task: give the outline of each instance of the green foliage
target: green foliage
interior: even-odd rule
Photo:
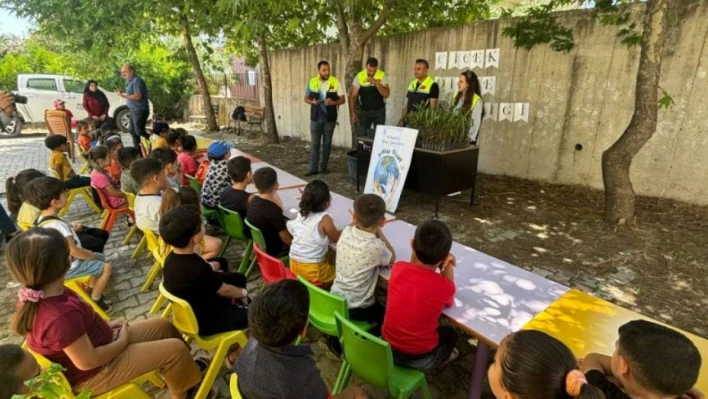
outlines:
[[[667,109],[675,105],[675,103],[672,96],[665,90],[663,88],[659,87],[662,93],[662,97],[658,100],[658,105],[659,109]]]
[[[555,51],[564,52],[568,52],[574,48],[574,40],[573,29],[562,25],[557,19],[553,11],[556,8],[571,3],[571,0],[554,0],[547,3],[529,8],[526,16],[520,18],[518,22],[504,28],[503,35],[514,39],[514,43],[515,47],[528,50],[539,44],[548,44]]]
[[[66,388],[62,381],[62,372],[66,370],[60,365],[53,363],[43,370],[35,377],[24,383],[29,389],[29,393],[21,395],[13,395],[11,399],[61,399],[67,393]],[[78,399],[89,399],[91,396],[91,392],[83,392],[75,396]]]
[[[408,113],[407,117],[408,125],[412,128],[419,130],[416,146],[418,147],[440,151],[452,150],[464,147],[469,144],[469,138],[468,133],[471,126],[471,117],[469,112],[463,112],[450,108],[442,109],[424,108]]]

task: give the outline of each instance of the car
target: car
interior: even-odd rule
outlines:
[[[17,78],[17,93],[28,98],[27,104],[17,104],[17,109],[21,120],[16,123],[21,127],[21,123],[44,123],[44,110],[53,109],[53,101],[57,99],[64,99],[66,108],[72,112],[74,119],[80,120],[89,116],[83,108],[83,94],[85,86],[85,81],[77,78],[59,75],[41,74],[20,74]],[[98,88],[104,92],[110,104],[108,116],[113,117],[122,131],[130,132],[130,123],[129,112],[125,99],[119,96],[112,91],[100,87]],[[10,132],[7,127],[3,133],[7,136],[19,134]],[[152,102],[150,102],[150,114],[152,114]]]

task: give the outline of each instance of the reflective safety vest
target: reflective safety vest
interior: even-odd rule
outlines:
[[[338,91],[339,87],[339,82],[335,77],[331,76],[329,78],[326,82],[322,82],[319,76],[315,76],[310,81],[308,86],[310,93],[310,99],[325,101],[322,97],[320,89],[322,84],[327,87],[326,97],[335,101],[339,99]],[[330,122],[335,122],[337,119],[337,106],[326,106],[326,120]],[[318,107],[323,107],[322,103],[317,105],[311,105],[311,121],[316,121],[317,119]]]
[[[385,107],[385,99],[379,92],[376,86],[372,84],[368,81],[368,75],[366,70],[363,70],[358,73],[356,78],[359,84],[359,103],[364,110],[378,110]],[[377,81],[381,81],[384,79],[385,75],[384,71],[377,69],[373,78]]]
[[[421,83],[417,79],[413,79],[408,87],[407,98],[408,99],[407,112],[415,111],[418,108],[427,108],[429,105],[431,86],[436,83],[431,76],[427,76],[425,80]]]
[[[465,110],[466,111],[472,111],[475,107],[477,103],[481,100],[481,97],[475,93],[474,93],[472,101],[470,105],[469,109]],[[460,100],[458,97],[459,92],[454,94],[453,99],[453,103],[451,106],[456,108],[458,103]]]

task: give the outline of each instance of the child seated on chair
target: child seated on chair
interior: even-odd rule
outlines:
[[[41,370],[39,365],[33,356],[28,352],[24,350],[20,346],[12,344],[0,345],[0,399],[9,399],[15,395],[20,395],[29,393],[28,387],[24,385],[25,382],[37,376]]]
[[[613,355],[589,354],[582,360],[582,368],[588,383],[601,389],[608,399],[655,398],[702,398],[703,396],[694,386],[698,380],[702,360],[701,355],[695,345],[684,335],[670,328],[646,320],[633,320],[621,326]]]
[[[168,145],[168,148],[172,150],[178,154],[182,152],[182,145],[181,141],[184,135],[186,135],[185,130],[181,128],[176,129],[170,129],[166,136],[166,140]]]
[[[384,308],[376,300],[374,295],[377,284],[380,266],[390,266],[395,260],[395,252],[382,230],[385,220],[386,203],[382,198],[374,194],[362,194],[354,202],[353,226],[348,226],[344,228],[337,244],[337,254],[336,275],[331,292],[346,298],[349,308],[349,318],[353,320],[362,321],[381,325],[384,317]]]
[[[37,227],[44,227],[59,231],[68,243],[69,248],[72,259],[71,265],[66,274],[67,279],[91,276],[90,287],[92,299],[106,312],[110,312],[110,306],[104,300],[103,293],[109,281],[112,268],[110,264],[104,262],[104,257],[102,253],[89,251],[83,248],[81,240],[77,234],[77,230],[81,230],[82,226],[70,224],[58,216],[59,211],[66,205],[67,197],[67,190],[63,182],[55,178],[47,177],[41,177],[30,182],[25,188],[25,195],[28,202],[39,208],[41,212],[39,217],[33,224]]]
[[[121,190],[129,193],[136,194],[140,191],[140,185],[135,180],[130,173],[130,167],[134,161],[140,158],[140,149],[133,147],[123,147],[118,152],[118,160],[121,166],[122,170],[120,181]]]
[[[305,335],[307,326],[310,300],[307,288],[295,280],[284,280],[265,287],[252,303],[249,310],[249,330],[251,337],[247,345],[237,360],[233,368],[238,376],[238,389],[244,398],[253,399],[281,398],[296,399],[327,399],[332,398],[314,360],[313,352],[308,345],[295,345],[296,338]],[[368,397],[361,389],[356,387],[349,387],[333,399],[350,398],[359,399]]]
[[[23,193],[24,189],[29,182],[37,178],[46,176],[41,171],[34,169],[27,169],[20,172],[14,177],[9,177],[6,181],[6,193],[8,209],[12,215],[16,217],[17,224],[24,230],[31,227],[40,214],[40,210],[26,201]]]
[[[187,177],[187,175],[195,177],[198,167],[196,159],[197,142],[194,136],[185,135],[181,139],[182,152],[179,153],[177,160],[182,170],[184,176],[181,184],[185,185],[189,184]]]
[[[246,192],[246,187],[253,181],[251,167],[251,160],[243,156],[239,156],[229,160],[227,164],[227,170],[233,182],[231,186],[224,189],[220,195],[220,203],[223,207],[238,213],[244,221],[246,217],[247,205],[256,195]],[[250,230],[247,236],[250,237]]]
[[[232,145],[223,141],[216,141],[209,145],[207,154],[210,164],[202,188],[202,204],[209,209],[215,209],[219,204],[220,195],[223,190],[227,188],[233,183],[228,173],[227,162],[230,158]]]
[[[497,399],[512,398],[529,398],[562,399],[576,398],[585,399],[606,399],[599,389],[585,382],[585,378],[579,368],[578,361],[568,347],[558,340],[543,332],[535,330],[523,330],[509,335],[503,339],[495,355],[494,362],[488,370],[488,378],[490,387],[493,394]]]
[[[107,171],[113,179],[119,182],[122,174],[122,168],[118,160],[118,151],[124,147],[119,134],[115,134],[111,135],[102,137],[101,143],[109,150],[109,154],[110,162],[107,168]]]
[[[78,135],[78,143],[82,153],[91,150],[92,139],[90,135],[90,128],[89,123],[86,121],[92,118],[87,118],[87,119],[77,122],[76,126],[76,130]]]
[[[264,239],[267,253],[272,256],[278,257],[286,254],[293,238],[287,228],[285,215],[283,215],[282,202],[277,192],[278,188],[277,174],[273,168],[269,167],[264,167],[257,170],[254,174],[254,183],[260,195],[254,197],[248,204],[247,211],[247,219],[252,225],[260,230]]]
[[[91,176],[91,183],[94,188],[101,191],[109,206],[114,209],[122,208],[127,206],[127,199],[125,194],[121,189],[119,181],[115,180],[106,170],[111,163],[110,154],[108,148],[101,146],[95,146],[86,155],[92,169]]]
[[[171,188],[164,173],[162,164],[159,160],[151,158],[139,159],[133,162],[130,168],[130,172],[132,176],[140,185],[140,189],[136,196],[134,206],[134,212],[136,219],[136,225],[142,230],[148,230],[157,233],[159,230],[159,223],[160,219],[159,212],[162,201],[162,191]]]
[[[86,176],[77,175],[74,171],[65,153],[69,151],[67,137],[59,135],[50,135],[45,138],[45,146],[51,150],[49,161],[49,168],[52,169],[58,178],[65,183],[67,189],[72,189],[84,187],[89,187],[91,183],[90,177]],[[97,206],[101,208],[100,198],[93,188],[92,190],[92,197]]]
[[[162,164],[165,175],[170,185],[174,189],[179,189],[180,183],[183,179],[181,167],[177,160],[177,154],[169,148],[154,148],[150,154],[150,158],[158,159]]]
[[[166,137],[170,129],[168,124],[165,122],[155,122],[153,125],[152,149],[161,148],[169,148],[168,141],[167,143]]]
[[[400,366],[427,371],[431,370],[457,357],[457,332],[450,326],[440,326],[438,321],[444,308],[452,306],[456,289],[454,279],[455,258],[450,253],[452,238],[450,231],[443,223],[435,220],[428,220],[419,225],[411,242],[413,252],[411,262],[399,261],[393,266],[389,281],[388,296],[382,332],[382,337],[392,346],[394,363]],[[440,275],[435,271],[440,268]]]
[[[202,215],[199,194],[196,190],[188,186],[182,186],[177,190],[170,188],[163,192],[162,203],[159,213],[160,218],[177,207],[185,205],[191,205],[198,209],[200,215]],[[195,253],[206,259],[214,258],[218,256],[222,245],[222,240],[212,236],[204,234],[203,238],[199,245],[195,247]]]
[[[30,350],[63,367],[65,376],[75,392],[90,391],[94,395],[101,395],[135,379],[153,370],[159,370],[168,387],[171,399],[184,399],[195,392],[189,390],[201,381],[199,368],[192,358],[188,346],[168,320],[160,318],[128,323],[124,321],[106,322],[86,303],[73,292],[64,287],[65,275],[70,268],[71,259],[69,246],[63,236],[54,229],[36,228],[23,233],[11,241],[6,249],[8,267],[12,276],[21,286],[18,293],[20,302],[12,322],[12,328],[15,333],[26,338],[26,342]]]
[[[290,248],[290,268],[295,276],[301,275],[308,281],[325,285],[331,284],[335,277],[335,267],[328,262],[327,257],[330,242],[337,243],[341,233],[336,229],[333,219],[326,212],[331,203],[331,196],[327,184],[321,180],[313,180],[304,189],[299,206],[299,211],[295,220],[291,220],[286,223],[288,231],[292,237]]]
[[[73,121],[73,113],[69,110],[66,108],[65,101],[61,99],[57,99],[53,101],[53,105],[55,109],[56,110],[64,112],[66,116],[67,121],[72,129],[76,126],[77,121]]]
[[[195,247],[199,246],[204,236],[204,226],[200,211],[195,205],[181,205],[161,217],[159,233],[163,240],[173,248],[170,254],[165,258],[163,270],[163,287],[172,294],[188,302],[194,311],[199,327],[199,334],[203,336],[244,329],[248,327],[248,300],[245,274],[228,272],[228,261],[223,258],[204,259],[195,253]]]

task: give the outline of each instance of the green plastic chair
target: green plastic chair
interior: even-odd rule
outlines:
[[[421,371],[394,366],[392,351],[389,343],[366,332],[351,321],[347,320],[341,313],[335,312],[336,325],[344,353],[343,362],[332,392],[333,396],[339,394],[348,384],[353,373],[370,384],[388,388],[393,397],[399,399],[409,398],[418,390],[422,391],[424,399],[433,399],[425,377]]]
[[[348,319],[348,305],[345,298],[331,293],[323,289],[316,286],[305,279],[301,275],[296,278],[308,288],[310,298],[309,323],[314,326],[323,333],[335,337],[339,337],[334,314],[338,312]],[[359,328],[367,330],[371,327],[368,323],[359,321],[352,321]]]
[[[246,248],[243,255],[239,270],[246,268],[251,259],[252,255],[253,241],[246,236],[244,232],[244,223],[239,213],[230,210],[222,206],[218,206],[221,218],[222,226],[226,234],[226,238],[222,246],[219,256],[223,257],[229,244],[230,244],[232,240],[238,240],[246,243]]]
[[[252,244],[258,244],[259,248],[265,252],[266,248],[265,240],[262,233],[258,228],[253,225],[247,219],[243,221],[250,230],[252,239]],[[257,261],[255,255],[252,250],[251,255],[252,259],[245,274],[247,277],[253,269]],[[289,257],[290,256],[286,255],[279,258],[284,264],[289,265]],[[238,271],[243,273],[241,270]]]
[[[190,187],[194,189],[199,193],[201,194],[201,190],[202,186],[198,179],[197,180],[194,176],[186,175],[187,179]]]

